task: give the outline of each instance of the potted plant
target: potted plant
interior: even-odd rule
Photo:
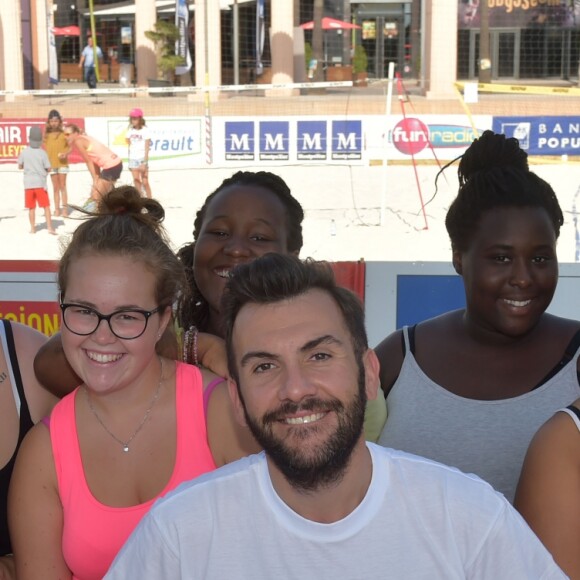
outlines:
[[[367,71],[368,63],[367,53],[362,45],[355,45],[352,62],[354,82],[355,86],[362,87],[366,87],[368,83],[368,75]]]
[[[149,86],[170,86],[174,84],[175,75],[174,71],[177,66],[184,64],[183,58],[175,54],[175,44],[179,37],[179,29],[174,23],[162,20],[158,20],[155,24],[153,30],[145,31],[145,36],[154,42],[156,48],[158,71],[158,79],[149,79]]]

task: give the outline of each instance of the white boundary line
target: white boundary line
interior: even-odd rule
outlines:
[[[153,88],[145,87],[87,89],[55,89],[33,90],[0,90],[0,96],[42,96],[85,95],[92,96],[96,95],[137,94],[145,95],[151,93],[185,93],[183,94],[214,92],[233,92],[253,90],[292,89],[304,89],[353,87],[353,81],[337,81],[335,82],[320,82],[302,83],[268,84],[222,85],[199,87],[195,86],[187,87],[157,87]]]

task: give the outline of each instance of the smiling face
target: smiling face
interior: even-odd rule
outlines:
[[[209,331],[220,334],[219,306],[229,273],[236,265],[250,261],[269,252],[288,253],[288,238],[285,209],[278,197],[267,189],[261,187],[233,185],[224,189],[214,197],[208,205],[203,224],[195,243],[193,267],[196,284],[210,306],[211,318]]]
[[[556,251],[556,237],[553,226],[546,211],[538,207],[506,207],[489,210],[484,213],[466,252],[453,251],[453,261],[457,271],[463,277],[467,303],[467,320],[472,330],[495,340],[504,341],[522,337],[534,328],[549,305],[555,292],[558,276],[558,265]]]
[[[75,335],[63,324],[61,329],[63,348],[72,367],[89,389],[101,393],[107,393],[132,385],[138,386],[142,381],[144,374],[151,372],[158,376],[155,346],[170,320],[170,306],[163,311],[150,316],[144,335],[132,340],[121,340],[114,335],[106,321],[101,321],[96,331],[86,336]],[[79,304],[91,307],[103,314],[108,314],[126,308],[136,308],[149,311],[157,307],[155,299],[156,277],[142,262],[131,257],[91,254],[74,259],[70,264],[66,289],[66,295],[62,297],[63,302]]]
[[[64,133],[66,137],[68,145],[72,146],[76,140],[80,135],[80,133],[78,133],[71,128],[67,126],[64,130]]]
[[[369,350],[357,362],[351,336],[344,321],[342,312],[329,294],[315,288],[297,297],[271,304],[247,304],[239,311],[233,329],[232,344],[240,389],[230,380],[230,391],[239,417],[245,421],[275,467],[296,488],[312,490],[340,479],[355,448],[364,443],[362,432],[366,399],[376,396],[378,366],[373,352]]]

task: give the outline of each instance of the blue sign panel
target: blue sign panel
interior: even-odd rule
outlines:
[[[544,117],[493,117],[493,132],[503,133],[508,137],[514,137],[519,140],[521,148],[531,155],[580,155],[580,116],[559,117],[555,116],[548,116]]]
[[[396,325],[398,329],[406,325],[410,326],[425,320],[449,311],[465,307],[465,298],[463,282],[461,277],[454,275],[445,276],[425,275],[397,275],[397,316]]]
[[[277,161],[289,159],[289,123],[284,121],[265,121],[260,123],[260,133],[259,156],[260,160],[273,160]]]
[[[298,121],[297,126],[297,160],[327,160],[327,121]]]
[[[255,130],[253,121],[235,122],[225,122],[225,156],[226,160],[254,160],[255,156]]]
[[[358,120],[342,120],[338,121],[332,121],[332,160],[360,160],[362,157],[362,121]]]

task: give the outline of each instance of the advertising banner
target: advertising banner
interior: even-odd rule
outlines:
[[[529,155],[580,155],[580,116],[569,116],[565,117],[551,116],[543,117],[493,117],[493,130],[518,139],[521,148],[525,150]]]
[[[187,73],[191,69],[192,63],[189,47],[189,10],[187,0],[176,0],[175,19],[175,23],[179,32],[179,37],[175,45],[175,54],[183,59],[184,64],[175,68],[175,75],[182,75]]]
[[[154,163],[155,168],[174,167],[190,167],[201,166],[205,164],[205,158],[202,151],[201,133],[202,123],[202,117],[156,117],[146,119],[146,125],[150,133],[151,139],[149,155],[149,161]],[[87,133],[106,144],[125,162],[128,157],[128,146],[126,142],[126,134],[129,128],[127,118],[86,118]]]
[[[28,146],[28,137],[31,127],[36,126],[40,126],[44,134],[46,123],[46,119],[0,119],[0,163],[15,163],[21,151]],[[79,154],[73,150],[69,157],[69,163],[81,163],[83,161]],[[65,121],[78,125],[82,130],[84,127],[84,119],[78,118],[70,118]]]
[[[492,126],[492,116],[477,115],[472,118],[477,129],[473,129],[466,115],[409,115],[405,117],[401,115],[369,116],[364,118],[364,129],[367,155],[370,159],[423,160],[451,160],[461,155],[472,142],[474,138]]]
[[[264,118],[247,117],[217,118],[213,120],[213,132],[214,158],[216,162],[249,162],[253,161],[299,163],[307,162],[331,164],[336,163],[362,164],[366,160],[364,153],[363,121],[359,118],[329,117],[286,117]]]
[[[574,0],[459,0],[458,9],[458,25],[460,29],[473,28],[481,28],[481,5],[483,1],[487,1],[489,8],[489,26],[493,28],[532,28],[536,29],[544,27],[575,28],[580,24],[580,4]]]
[[[58,331],[60,326],[60,310],[58,304],[56,277],[57,263],[49,261],[13,261],[0,261],[0,318],[27,325],[49,336]]]

